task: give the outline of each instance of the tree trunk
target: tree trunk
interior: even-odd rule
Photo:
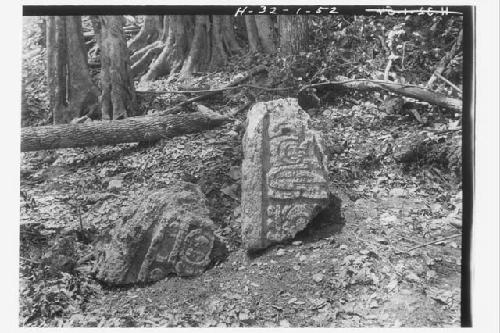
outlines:
[[[188,114],[129,118],[115,121],[95,121],[90,123],[44,126],[40,127],[26,127],[21,130],[21,152],[63,148],[70,148],[147,141],[154,141],[190,133],[194,133],[214,128],[226,122],[230,119],[211,112],[197,112]]]
[[[224,50],[223,41],[222,20],[222,16],[218,15],[214,15],[212,18],[212,37],[210,61],[209,69],[214,70],[223,66],[227,64],[227,56]]]
[[[228,15],[224,15],[222,18],[221,27],[223,35],[223,41],[225,49],[230,55],[236,54],[240,54],[242,50],[236,39],[234,28],[234,18]]]
[[[129,53],[127,49],[123,32],[123,24],[121,16],[100,16],[101,28],[101,85],[102,89],[101,98],[101,111],[103,120],[116,119],[121,119],[134,115],[133,113],[136,108],[136,102],[133,81],[129,71]]]
[[[269,15],[255,15],[255,21],[257,28],[260,41],[264,52],[267,53],[274,53],[276,50],[274,34],[274,25],[272,20]]]
[[[153,61],[146,74],[142,76],[141,81],[150,81],[164,75],[169,75],[169,80],[175,74],[180,72],[180,78],[184,80],[189,78],[192,73],[209,69],[214,70],[226,64],[230,55],[240,53],[241,49],[236,40],[232,18],[228,16],[215,15],[211,17],[205,15],[191,16],[179,16],[166,17],[163,24],[164,28],[162,35],[166,38],[161,54]],[[140,74],[147,64],[155,57],[160,44],[139,51],[132,58],[135,63],[132,70],[134,74]]]
[[[177,72],[182,68],[185,58],[189,51],[189,46],[193,36],[193,27],[192,16],[173,15],[169,21],[169,30],[167,40],[162,52],[157,59],[153,62],[148,71],[141,79],[143,81],[151,81],[161,76]]]
[[[73,119],[94,111],[97,106],[99,93],[97,88],[93,83],[88,69],[87,54],[83,40],[81,21],[80,16],[71,16],[63,17],[60,16],[56,17],[49,17],[47,28],[47,71],[49,91],[49,104],[53,110],[53,118],[54,124],[64,123],[68,123]]]
[[[49,109],[54,111],[55,107],[55,100],[56,102],[55,94],[57,86],[57,68],[56,70],[57,62],[56,57],[57,53],[56,32],[56,18],[52,16],[47,17],[46,35],[47,41],[46,40],[47,52],[47,78],[49,101]]]
[[[130,52],[134,52],[154,42],[160,38],[162,34],[163,28],[163,17],[161,16],[151,15],[153,16],[147,15],[149,16],[145,16],[144,23],[141,29],[137,35],[128,42],[128,48]]]
[[[254,16],[248,15],[249,16],[244,16],[246,25],[248,38],[249,48],[249,52],[258,52],[259,50],[259,45],[260,47],[258,32],[257,27]]]
[[[300,15],[280,15],[278,18],[280,46],[280,53],[287,55],[298,54],[299,52],[308,51],[308,17]]]
[[[194,72],[206,69],[208,63],[209,57],[207,56],[211,42],[210,39],[210,25],[209,16],[203,15],[197,15],[195,18],[195,28],[194,35],[189,53],[185,62],[181,70],[181,77],[184,79],[188,78]]]

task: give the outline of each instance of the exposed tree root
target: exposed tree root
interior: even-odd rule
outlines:
[[[132,53],[158,40],[161,36],[163,28],[163,17],[154,15],[146,15],[145,18],[144,24],[138,34],[127,43],[128,48]]]
[[[145,47],[140,50],[134,54],[134,58],[131,57],[131,61],[133,64],[130,71],[130,75],[134,78],[143,74],[147,71],[150,65],[153,61],[163,51],[164,43],[160,41],[157,41]]]

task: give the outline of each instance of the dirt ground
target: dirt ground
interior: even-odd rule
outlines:
[[[331,188],[340,201],[343,227],[337,228],[314,223],[289,243],[278,245],[250,257],[240,247],[239,224],[241,145],[241,125],[244,115],[234,123],[204,133],[183,136],[149,145],[126,144],[113,147],[63,150],[23,154],[21,169],[21,221],[34,227],[43,223],[44,240],[36,248],[31,238],[21,241],[21,309],[20,324],[24,326],[167,327],[458,327],[460,322],[461,226],[462,195],[460,180],[450,172],[431,165],[402,165],[395,162],[388,147],[396,148],[415,133],[432,130],[432,125],[424,125],[407,116],[388,119],[372,103],[354,103],[349,109],[326,107],[312,119],[312,126],[322,132],[328,152]],[[109,289],[88,278],[92,260],[76,265],[74,278],[68,276],[51,286],[58,292],[71,290],[69,310],[52,311],[40,309],[42,302],[32,296],[41,279],[32,270],[44,256],[54,238],[83,228],[88,231],[89,239],[75,240],[73,247],[79,259],[92,252],[94,242],[120,219],[120,211],[131,204],[134,196],[162,186],[170,177],[198,183],[208,199],[212,217],[218,228],[217,232],[228,244],[230,254],[227,259],[195,279],[172,277],[151,285]],[[446,124],[454,120],[438,112],[430,115],[437,124]],[[80,289],[74,289],[67,279],[76,279]],[[119,180],[120,187],[110,188],[111,180]],[[38,318],[34,313],[44,313],[50,320]],[[83,293],[84,284],[86,297],[75,297],[76,292]]]

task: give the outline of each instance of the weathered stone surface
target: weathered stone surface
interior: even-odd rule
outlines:
[[[119,285],[138,283],[147,283],[160,280],[171,274],[176,274],[180,276],[192,276],[200,274],[214,261],[227,254],[227,250],[223,244],[214,234],[214,224],[208,217],[208,210],[205,204],[206,199],[197,185],[184,182],[175,182],[170,184],[168,188],[158,190],[152,193],[135,206],[112,231],[108,240],[98,244],[97,261],[94,270],[96,278],[108,284]]]
[[[328,189],[326,156],[323,150],[319,133],[308,128],[309,116],[299,106],[296,99],[281,99],[264,103],[258,103],[248,112],[248,123],[243,143],[244,160],[242,166],[242,238],[244,246],[249,250],[263,249],[273,243],[293,238],[300,231],[321,211],[329,206],[331,199]]]

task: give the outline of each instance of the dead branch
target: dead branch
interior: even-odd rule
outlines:
[[[331,81],[309,85],[301,89],[319,87],[340,87],[364,91],[383,90],[403,96],[412,98],[449,109],[455,112],[462,112],[462,100],[448,97],[432,91],[432,90],[414,85],[406,85],[379,80],[357,79],[352,80],[336,81]]]
[[[428,81],[426,86],[427,88],[431,88],[436,79],[437,75],[435,74],[441,74],[445,70],[448,65],[448,64],[453,58],[458,50],[459,50],[462,43],[463,37],[463,29],[460,31],[456,41],[450,51],[447,53],[445,55],[440,61],[433,74]]]
[[[159,91],[149,90],[142,90],[136,91],[136,93],[143,94],[153,94],[157,95],[168,94],[186,94],[205,93],[209,93],[214,92],[214,93],[245,88],[250,88],[267,91],[284,91],[293,89],[292,87],[276,88],[272,88],[254,85],[248,84],[241,84],[241,85],[230,87],[219,88],[203,90],[163,90]]]
[[[449,85],[453,88],[458,92],[461,94],[463,94],[462,90],[451,82],[445,78],[437,72],[435,72],[434,75]]]
[[[172,107],[162,112],[161,115],[169,114],[169,113],[186,105],[188,105],[194,102],[199,101],[206,98],[215,95],[221,91],[212,91],[206,93],[202,95],[191,98]],[[219,89],[235,87],[246,81],[252,77],[263,72],[265,72],[268,70],[263,66],[259,66],[251,71],[245,76],[232,81],[224,87]],[[198,92],[200,91],[195,91]]]
[[[408,253],[416,249],[424,247],[447,240],[455,238],[460,236],[463,234],[456,234],[436,240],[426,243],[415,246],[405,251]]]

